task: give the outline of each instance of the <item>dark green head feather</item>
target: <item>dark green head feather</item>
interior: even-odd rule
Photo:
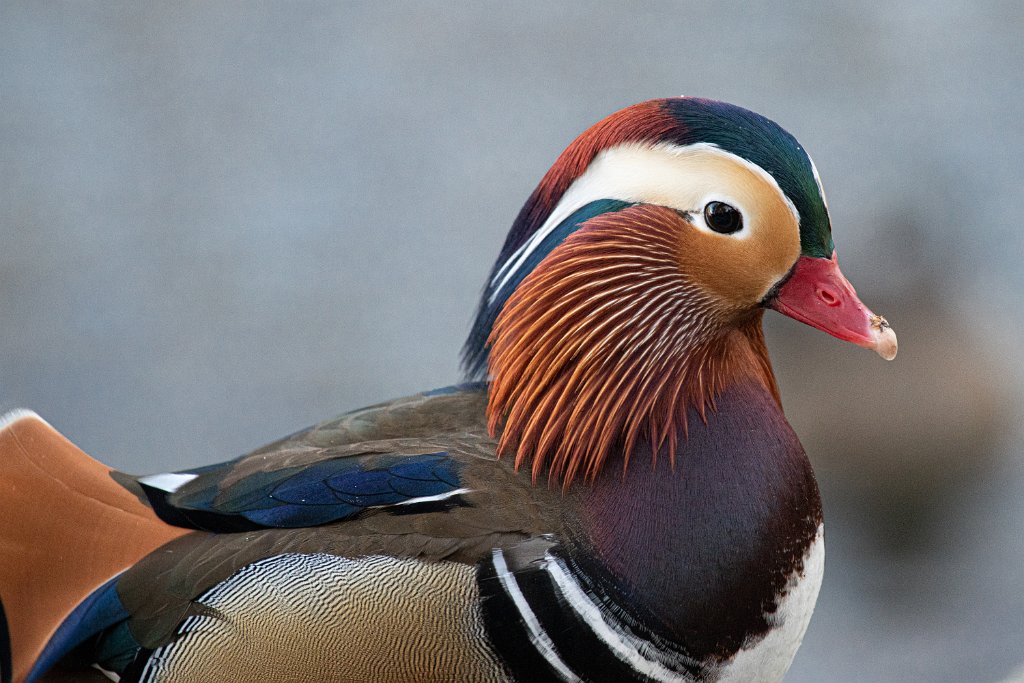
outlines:
[[[771,175],[796,208],[800,219],[801,250],[804,255],[829,258],[834,250],[828,213],[810,158],[796,139],[776,123],[756,113],[731,104],[698,98],[673,98],[662,100],[662,105],[678,123],[678,127],[662,140],[684,145],[702,142],[711,144],[756,164]]]

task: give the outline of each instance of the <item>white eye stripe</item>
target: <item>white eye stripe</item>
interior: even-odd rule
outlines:
[[[776,191],[799,224],[800,216],[794,204],[781,189],[774,177],[758,165],[709,143],[699,143],[683,146],[670,143],[647,144],[629,143],[608,148],[597,155],[585,172],[573,182],[541,227],[498,268],[492,281],[491,304],[546,237],[571,215],[587,204],[604,199],[655,204],[691,213],[697,218],[710,198],[725,201],[741,211],[746,225],[751,214],[733,198],[721,196],[720,188],[714,192],[708,192],[708,180],[701,172],[699,158],[709,156],[727,158],[751,171]],[[733,235],[740,238],[750,233],[744,228]],[[703,228],[711,231],[700,218]]]

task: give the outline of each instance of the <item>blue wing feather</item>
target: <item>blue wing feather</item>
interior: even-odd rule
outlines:
[[[117,576],[97,589],[78,605],[60,625],[43,650],[25,680],[26,683],[31,683],[44,674],[63,657],[88,639],[127,620],[129,616],[116,591]],[[139,646],[133,639],[123,644],[132,655]]]
[[[164,520],[176,525],[215,531],[235,531],[256,528],[291,528],[322,525],[347,519],[370,509],[401,505],[417,499],[442,497],[461,488],[460,465],[445,452],[415,455],[387,455],[373,454],[326,459],[307,465],[251,474],[227,486],[222,485],[228,474],[232,473],[237,461],[225,463],[218,468],[204,468],[197,479],[183,487],[180,493],[168,493],[142,484],[155,510]]]

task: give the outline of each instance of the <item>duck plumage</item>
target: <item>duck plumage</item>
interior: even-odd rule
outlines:
[[[788,668],[810,619],[823,568],[822,509],[810,463],[784,416],[761,329],[762,312],[769,307],[891,357],[896,348],[890,327],[861,304],[837,268],[824,199],[814,166],[793,137],[759,114],[709,100],[678,98],[641,103],[605,119],[570,145],[522,208],[488,281],[464,355],[468,376],[484,379],[355,411],[307,429],[230,462],[142,478],[111,471],[82,453],[33,413],[12,414],[0,434],[0,480],[18,491],[19,531],[0,535],[11,549],[0,562],[7,644],[0,642],[4,680],[44,681],[50,670],[130,681],[778,681]]]

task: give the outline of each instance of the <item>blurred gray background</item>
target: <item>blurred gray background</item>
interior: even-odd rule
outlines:
[[[889,317],[899,335],[901,354],[893,364],[773,314],[766,324],[788,414],[810,453],[825,494],[829,556],[819,607],[788,681],[997,681],[1024,662],[1024,445],[1021,356],[1024,231],[1024,9],[1012,2],[795,3],[771,8],[744,2],[646,3],[71,3],[3,2],[0,11],[0,409],[31,406],[91,454],[118,468],[140,473],[219,461],[347,409],[458,380],[458,354],[486,273],[520,205],[563,147],[589,124],[628,104],[653,97],[692,94],[728,100],[771,116],[795,134],[812,153],[826,185],[842,266],[869,306]]]

